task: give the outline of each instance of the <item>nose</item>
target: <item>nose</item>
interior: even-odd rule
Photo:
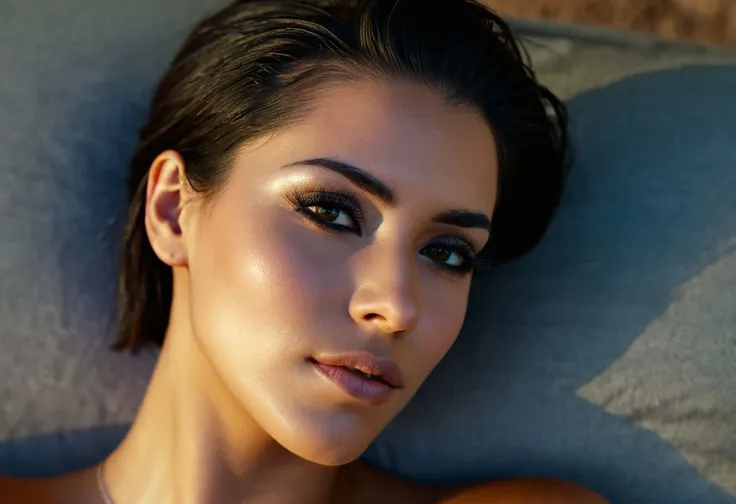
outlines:
[[[419,319],[420,311],[417,280],[410,261],[393,258],[361,262],[360,271],[356,283],[356,287],[350,301],[349,310],[351,318],[367,332],[397,336],[413,331]]]

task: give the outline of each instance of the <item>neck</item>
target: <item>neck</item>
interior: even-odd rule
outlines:
[[[115,504],[155,504],[304,503],[329,503],[338,469],[318,465],[300,458],[280,446],[266,433],[228,392],[187,328],[177,327],[176,320],[187,320],[172,311],[171,324],[159,360],[138,416],[126,439],[105,463],[105,480]]]

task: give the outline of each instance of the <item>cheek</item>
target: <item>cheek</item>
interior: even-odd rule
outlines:
[[[226,355],[240,354],[242,359],[264,370],[277,356],[288,357],[290,349],[299,350],[301,357],[313,345],[308,336],[318,324],[329,318],[328,307],[335,314],[335,307],[345,305],[346,291],[350,286],[349,272],[335,265],[348,264],[347,258],[338,256],[345,253],[346,247],[336,246],[332,237],[319,236],[319,232],[305,226],[284,209],[265,208],[244,213],[246,217],[228,215],[214,218],[198,241],[201,245],[196,262],[190,266],[192,278],[191,294],[197,298],[192,310],[201,318],[197,332],[210,335],[218,341],[219,351]]]

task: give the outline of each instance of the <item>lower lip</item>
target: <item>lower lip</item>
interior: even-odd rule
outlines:
[[[365,378],[340,366],[333,366],[314,361],[312,363],[319,374],[328,379],[334,383],[349,395],[358,400],[373,405],[380,405],[385,403],[389,400],[395,390],[385,383]]]

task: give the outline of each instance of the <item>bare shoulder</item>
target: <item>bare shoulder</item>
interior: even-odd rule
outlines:
[[[91,483],[90,471],[84,470],[53,478],[33,479],[19,479],[0,476],[0,503],[5,504],[65,504],[69,503],[80,504],[90,502],[97,502],[95,488]]]
[[[562,480],[542,478],[518,479],[499,481],[467,486],[434,486],[415,483],[394,476],[377,469],[361,464],[358,478],[353,480],[351,497],[355,497],[356,486],[361,489],[358,493],[362,497],[343,500],[356,504],[372,502],[411,504],[608,504],[607,500],[583,486]]]
[[[37,484],[32,480],[27,480],[11,478],[0,476],[0,494],[3,498],[3,504],[26,504],[30,503],[37,504],[51,504],[49,497],[42,486]]]
[[[440,496],[438,500],[429,501],[438,504],[608,504],[608,501],[598,494],[580,485],[562,480],[536,478],[534,479],[520,479],[501,481],[451,489],[446,490],[447,494]]]

